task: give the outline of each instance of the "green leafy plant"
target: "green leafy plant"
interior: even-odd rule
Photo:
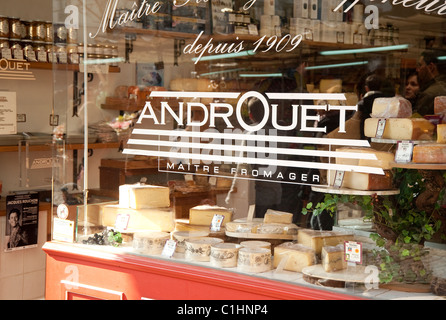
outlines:
[[[445,192],[444,187],[431,204],[433,205],[425,206],[420,205],[419,199],[425,196],[428,189],[426,185],[428,180],[417,170],[395,169],[393,173],[395,185],[399,186],[400,192],[397,196],[379,196],[375,194],[369,196],[325,194],[323,201],[315,204],[310,202],[302,209],[302,214],[309,214],[318,215],[325,211],[333,216],[336,212],[339,203],[349,203],[358,205],[364,211],[364,219],[373,222],[377,233],[370,235],[379,249],[375,250],[374,255],[381,270],[380,276],[381,282],[400,281],[409,282],[428,282],[430,275],[422,263],[422,259],[428,252],[423,246],[425,241],[429,241],[441,228],[440,216],[444,215],[444,210],[440,204]],[[443,233],[440,238],[446,239]],[[442,176],[443,181],[446,176]]]

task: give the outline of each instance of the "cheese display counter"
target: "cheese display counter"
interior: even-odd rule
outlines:
[[[3,195],[27,191],[43,184],[51,190],[51,239],[42,247],[46,255],[46,299],[421,299],[444,300],[446,292],[445,106],[446,84],[443,6],[417,2],[270,0],[157,1],[140,0],[50,1],[49,18],[20,17],[8,8],[0,19],[0,119],[1,151]],[[49,138],[41,145],[29,138],[17,143],[17,133],[29,125]],[[36,101],[43,94],[46,101]]]

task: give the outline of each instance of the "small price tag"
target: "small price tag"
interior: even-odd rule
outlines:
[[[169,239],[169,240],[166,241],[165,245],[161,254],[162,256],[170,258],[172,257],[174,253],[176,248],[177,242],[174,240]]]
[[[217,177],[213,176],[211,177],[209,177],[209,184],[214,187],[216,186],[217,182]]]
[[[116,218],[115,224],[115,228],[118,230],[125,230],[127,229],[130,217],[130,215],[128,214],[118,214]]]
[[[395,154],[395,162],[398,163],[407,163],[412,161],[412,157],[414,144],[412,141],[398,141],[397,146],[397,148]]]
[[[344,175],[344,171],[336,171],[335,176],[334,185],[332,185],[336,188],[340,188],[342,186]]]
[[[378,121],[376,134],[375,137],[378,138],[382,138],[385,129],[386,123],[386,119],[379,119]]]
[[[362,264],[362,243],[358,242],[350,241],[345,241],[344,244],[344,255],[346,263]]]
[[[210,228],[211,231],[215,232],[220,231],[221,226],[224,219],[224,216],[222,215],[215,214],[213,217]]]
[[[39,51],[37,57],[38,61],[41,62],[48,62],[47,55],[48,54],[44,51]]]
[[[12,59],[12,54],[10,49],[5,48],[4,47],[1,51],[2,58],[8,60]]]
[[[256,25],[255,24],[252,24],[248,25],[248,31],[250,35],[258,35],[258,30]]]

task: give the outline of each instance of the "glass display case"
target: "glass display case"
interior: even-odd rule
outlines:
[[[445,203],[444,196],[446,87],[444,65],[445,57],[442,6],[368,2],[358,1],[261,0],[257,1],[66,1],[53,1],[53,51],[54,103],[52,115],[54,150],[52,176],[53,202],[52,241],[92,255],[117,255],[119,261],[147,261],[181,269],[185,266],[220,277],[246,277],[288,286],[291,298],[293,290],[315,291],[361,298],[425,297],[439,299],[445,296]],[[70,140],[81,136],[78,149]]]

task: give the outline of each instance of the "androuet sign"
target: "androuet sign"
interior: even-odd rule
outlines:
[[[356,111],[357,106],[296,104],[292,102],[298,100],[333,100],[346,101],[344,94],[272,93],[262,94],[253,90],[247,93],[229,92],[187,92],[153,91],[150,97],[165,98],[157,110],[147,101],[127,143],[123,153],[131,155],[142,155],[167,159],[167,162],[160,162],[159,171],[185,173],[196,172],[223,177],[234,176],[238,178],[281,182],[297,184],[320,185],[319,170],[348,171],[377,174],[385,174],[381,168],[362,166],[343,165],[321,161],[324,158],[343,158],[376,160],[376,156],[372,153],[340,152],[330,151],[330,146],[370,147],[367,140],[322,138],[286,135],[289,131],[300,132],[326,133],[326,128],[309,126],[309,121],[319,121],[321,116],[311,115],[311,111],[323,110],[328,111],[339,110],[339,132],[345,133],[346,111]],[[243,105],[252,98],[258,99],[264,108],[263,119],[255,124],[247,123],[242,115]],[[291,123],[286,125],[277,121],[278,104],[269,101],[287,101],[292,110]],[[180,102],[189,98],[223,99],[237,99],[237,104],[233,105],[228,103],[212,102],[207,105],[197,102]],[[195,108],[202,110],[203,118],[198,121],[193,120],[191,111]],[[173,119],[176,125],[187,129],[169,130],[168,119]],[[225,124],[225,129],[216,130],[216,118]],[[166,100],[176,97],[180,99],[174,104]],[[229,165],[231,169],[223,171],[223,165]],[[329,148],[317,149],[324,146]]]

